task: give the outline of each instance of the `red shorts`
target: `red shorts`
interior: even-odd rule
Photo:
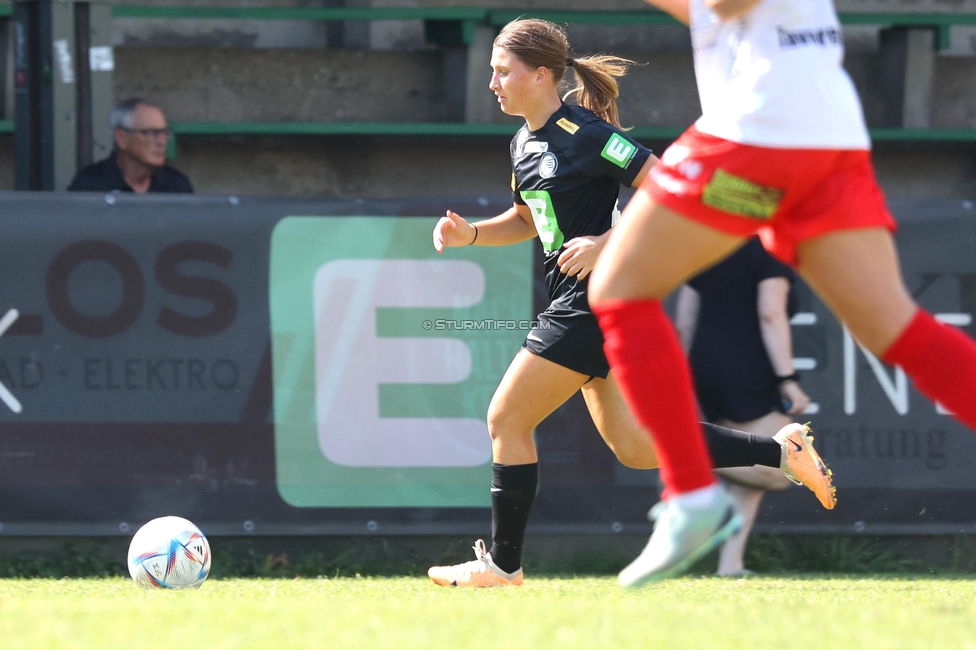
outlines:
[[[691,126],[664,154],[660,163],[653,168],[642,187],[656,202],[709,227],[737,236],[750,236],[758,232],[766,249],[782,261],[795,266],[797,245],[802,241],[838,230],[879,227],[894,231],[896,226],[875,179],[869,150],[782,149],[741,144],[704,134]]]

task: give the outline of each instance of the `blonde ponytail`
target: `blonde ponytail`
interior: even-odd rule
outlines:
[[[634,61],[604,54],[570,59],[578,81],[577,86],[564,95],[564,101],[573,97],[580,106],[587,109],[616,127],[621,128],[617,104],[619,93],[619,86],[616,79],[625,75],[629,66],[634,65]]]

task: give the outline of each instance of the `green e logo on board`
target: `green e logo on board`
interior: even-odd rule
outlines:
[[[438,256],[429,238],[437,219],[410,217],[287,217],[277,224],[271,238],[270,292],[276,476],[279,495],[294,507],[483,507],[490,504],[484,486],[490,479],[491,448],[485,418],[490,397],[525,337],[523,330],[495,327],[498,322],[532,318],[532,245],[456,248]]]

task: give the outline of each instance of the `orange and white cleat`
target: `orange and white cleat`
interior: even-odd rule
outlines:
[[[521,586],[523,582],[523,572],[520,567],[515,573],[506,573],[496,566],[487,550],[483,541],[478,539],[473,548],[477,559],[469,562],[451,566],[439,566],[431,567],[428,571],[428,576],[436,585],[450,587],[473,587],[477,588],[494,587]]]
[[[832,483],[832,473],[813,447],[813,438],[810,434],[810,428],[804,424],[793,423],[781,429],[773,438],[781,445],[781,469],[788,478],[797,485],[804,485],[812,491],[826,509],[833,509],[836,504],[836,489]]]

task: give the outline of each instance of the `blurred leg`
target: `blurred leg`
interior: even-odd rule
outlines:
[[[903,283],[894,242],[889,232],[880,228],[836,232],[803,242],[797,248],[798,270],[810,286],[850,330],[855,339],[876,355],[880,355],[891,345],[910,322],[917,308]]]
[[[750,468],[734,468],[715,470],[718,474],[731,483],[729,491],[743,519],[743,527],[739,532],[728,539],[721,547],[717,575],[731,575],[741,572],[744,568],[744,555],[749,537],[765,490],[783,490],[791,484],[781,471],[765,467],[752,467]],[[718,422],[723,426],[771,437],[792,420],[780,412],[772,412],[759,419],[744,423]]]
[[[651,438],[645,429],[639,426],[627,406],[611,371],[606,379],[595,378],[583,385],[581,391],[595,425],[606,443],[623,465],[636,469],[653,469],[658,467],[657,457]]]
[[[739,467],[723,469],[717,469],[716,473],[729,482],[743,487],[761,491],[782,491],[792,484],[779,468],[758,467]],[[762,436],[772,437],[781,429],[792,422],[790,418],[782,413],[774,411],[758,419],[743,423],[736,423],[722,419],[716,424]]]
[[[716,484],[707,447],[700,427],[690,370],[669,317],[663,310],[659,300],[693,274],[730,254],[743,240],[705,227],[655,203],[643,187],[629,205],[600,257],[590,281],[590,303],[605,335],[605,351],[625,400],[640,425],[652,435],[661,470],[665,499],[648,513],[655,522],[654,532],[640,555],[619,573],[620,584],[630,587],[675,576],[738,530],[742,521],[726,491]]]
[[[653,202],[647,191],[641,190],[635,195],[612,234],[597,264],[590,281],[590,302],[605,334],[605,349],[621,391],[640,425],[651,433],[661,469],[661,477],[669,495],[676,495],[714,485],[710,459],[700,430],[690,371],[670,320],[661,307],[660,300],[687,278],[725,257],[741,245],[742,239],[703,226]]]
[[[730,538],[721,546],[716,574],[720,576],[727,576],[739,574],[744,570],[744,555],[750,532],[755,520],[764,492],[732,484],[728,487],[729,492],[743,520],[742,529]]]
[[[729,255],[743,244],[743,238],[724,233],[687,218],[668,208],[655,204],[648,191],[641,189],[633,197],[624,212],[619,224],[615,226],[591,276],[589,294],[591,306],[611,300],[663,299],[686,280]]]
[[[639,426],[627,406],[611,371],[606,379],[595,378],[584,385],[581,391],[594,423],[604,440],[623,465],[636,469],[653,469],[658,467],[657,457],[650,437],[646,430]],[[781,446],[775,441],[762,436],[748,435],[744,432],[700,422],[715,467],[735,468],[752,473],[762,489],[780,489],[777,485],[788,486],[789,482],[780,468],[781,460]]]
[[[831,233],[802,243],[798,248],[799,270],[807,281],[861,344],[888,363],[901,366],[912,379],[920,392],[949,409],[959,421],[976,431],[976,401],[972,398],[976,390],[976,343],[955,328],[938,323],[926,312],[917,308],[902,281],[893,239],[887,230],[875,228]]]

